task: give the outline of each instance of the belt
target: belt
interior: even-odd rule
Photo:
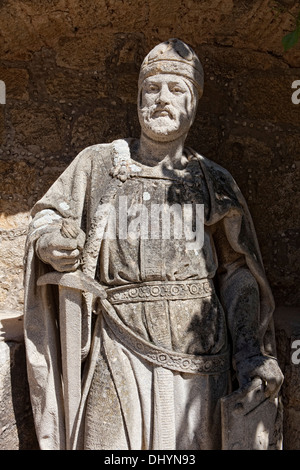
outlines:
[[[111,304],[152,301],[171,300],[180,300],[200,298],[210,296],[214,291],[213,281],[210,279],[200,280],[170,281],[154,281],[144,282],[111,288],[106,289],[108,298]]]
[[[106,298],[101,304],[101,311],[110,330],[117,337],[121,343],[138,356],[156,366],[179,372],[198,374],[218,374],[229,370],[230,366],[230,359],[229,350],[213,355],[194,355],[172,351],[166,349],[154,344],[139,336],[123,323],[114,308]]]

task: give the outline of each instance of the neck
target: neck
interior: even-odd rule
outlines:
[[[164,166],[170,169],[175,168],[179,169],[185,167],[187,160],[183,153],[185,139],[186,135],[182,136],[171,142],[162,142],[153,140],[148,137],[142,132],[136,154],[138,161],[145,165],[152,167],[159,165]]]

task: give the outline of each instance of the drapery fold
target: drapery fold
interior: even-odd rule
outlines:
[[[24,320],[28,375],[32,405],[38,438],[41,449],[65,449],[65,441],[59,336],[57,321],[57,293],[54,286],[37,286],[37,277],[53,269],[39,259],[35,251],[35,245],[40,235],[59,229],[62,218],[70,218],[78,223],[87,236],[86,246],[84,250],[82,271],[95,278],[102,237],[108,216],[106,204],[115,197],[121,182],[109,174],[118,149],[130,152],[130,139],[106,144],[89,147],[79,154],[33,209],[32,214],[33,218],[28,233],[25,258],[25,305]],[[220,166],[190,150],[197,160],[202,170],[207,191],[207,199],[205,203],[205,224],[212,227],[219,225],[233,251],[244,257],[247,268],[257,283],[259,290],[259,340],[263,353],[275,355],[275,347],[272,317],[274,303],[272,295],[264,270],[252,220],[243,196],[230,174]],[[92,299],[83,297],[82,303],[83,315],[83,335],[81,347],[83,351],[84,366],[83,397],[80,418],[78,424],[78,449],[82,446],[84,438],[84,417],[85,403],[100,348],[101,327],[99,322],[92,341]],[[221,298],[232,285],[233,273],[228,269],[219,275],[219,286]],[[234,316],[233,307],[236,303],[223,301],[227,315]]]

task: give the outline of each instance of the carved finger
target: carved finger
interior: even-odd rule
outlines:
[[[74,220],[66,219],[64,219],[62,223],[61,232],[62,235],[67,238],[75,238],[78,236],[80,229],[77,224]]]
[[[84,247],[86,236],[85,234],[81,229],[80,232],[77,238],[77,246],[81,251]]]
[[[72,272],[76,270],[80,265],[80,260],[76,260],[74,264],[74,262],[72,263],[66,263],[64,266],[64,270],[70,272]]]
[[[54,258],[55,257],[57,259],[64,260],[64,258],[67,262],[69,259],[73,260],[79,256],[80,255],[80,251],[76,248],[75,250],[54,250],[52,253]]]
[[[77,243],[76,239],[70,238],[65,238],[61,235],[55,239],[52,244],[52,245],[55,250],[73,250],[77,249]]]
[[[59,272],[72,272],[76,270],[79,266],[80,264],[80,260],[76,260],[76,261],[60,263],[54,263],[56,262],[51,263],[54,269]]]

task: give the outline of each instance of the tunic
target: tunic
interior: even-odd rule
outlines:
[[[175,219],[170,219],[170,233],[166,233],[164,240],[162,230],[153,240],[151,230],[155,221],[153,214],[157,207],[174,207],[189,203],[203,204],[203,196],[199,188],[192,201],[193,178],[199,178],[199,165],[196,161],[197,173],[193,160],[184,171],[178,172],[177,177],[146,177],[152,172],[140,166],[141,170],[136,177],[126,180],[120,190],[108,223],[114,225],[116,214],[122,214],[122,200],[127,202],[127,231],[130,236],[130,228],[137,219],[137,209],[144,209],[144,217],[132,237],[119,238],[119,232],[115,239],[104,239],[101,250],[99,275],[101,284],[114,287],[107,292],[123,292],[115,287],[131,285],[130,293],[135,295],[137,287],[147,289],[142,296],[134,296],[134,302],[121,300],[114,306],[121,321],[139,336],[167,350],[196,355],[218,354],[227,350],[226,318],[212,283],[205,282],[214,278],[218,264],[210,228],[205,228],[203,246],[199,249],[190,249],[183,232],[181,238],[175,238],[176,219],[183,219],[181,211],[174,212]],[[88,401],[85,440],[86,448],[128,449],[203,449],[220,448],[221,435],[219,399],[228,392],[228,370],[210,375],[172,372],[137,358],[132,350],[120,345],[110,331],[110,340],[103,338],[102,363],[98,362]],[[116,393],[115,402],[124,402],[122,394],[126,395],[126,407],[122,419],[120,406],[107,409],[107,398],[103,396],[99,382],[104,381],[105,357],[108,362],[114,381],[109,395]],[[192,286],[196,291],[198,285],[197,280],[213,288],[203,297],[180,299],[180,288]],[[117,349],[118,367],[111,360],[110,349]],[[130,427],[127,420],[134,422],[131,436],[127,437],[124,428]],[[171,291],[166,299],[158,290],[163,288],[165,293],[166,285]],[[119,385],[119,377],[123,373],[125,384]],[[185,185],[188,181],[190,185],[188,194]],[[101,418],[107,414],[107,421]],[[107,379],[105,386],[107,395]]]

